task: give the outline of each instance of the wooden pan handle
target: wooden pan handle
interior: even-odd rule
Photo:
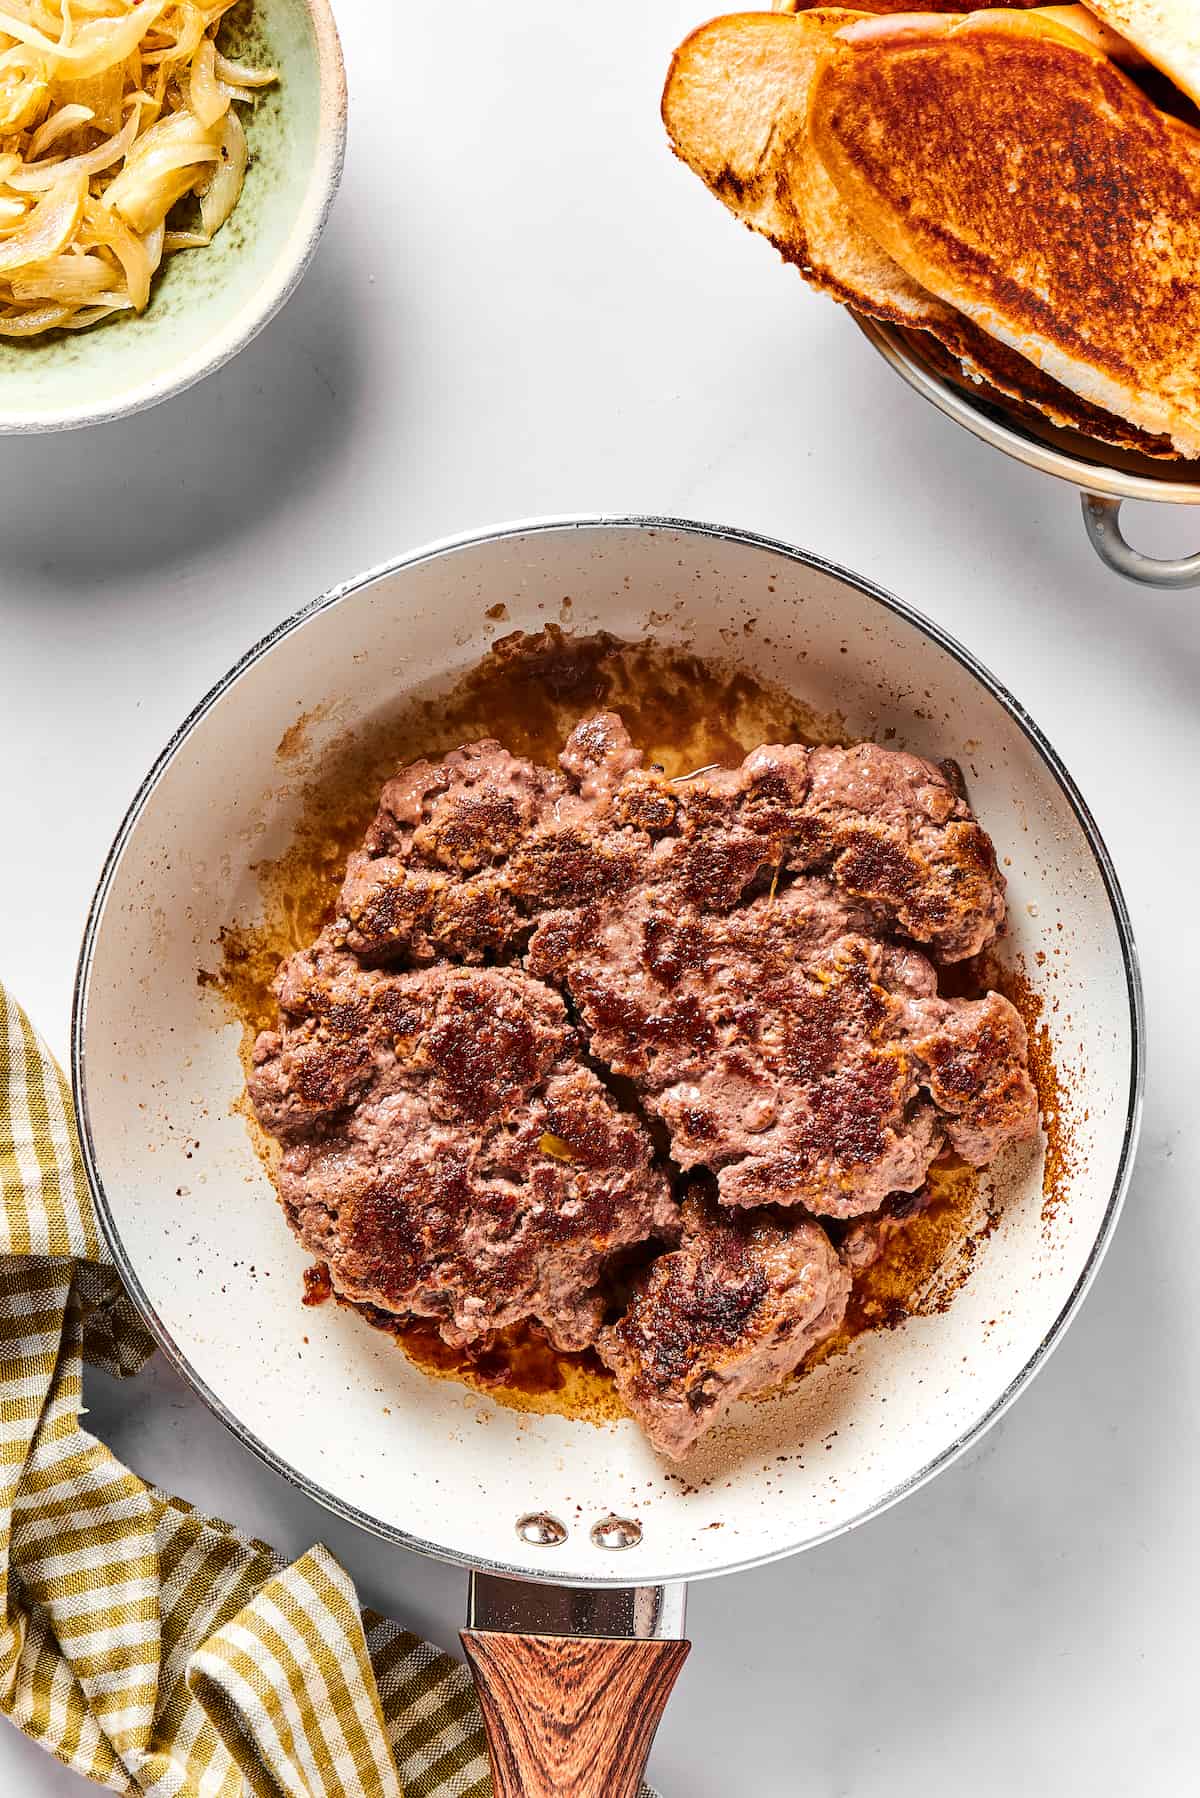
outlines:
[[[689,1642],[674,1640],[605,1640],[465,1630],[462,1637],[481,1702],[496,1798],[635,1798],[657,1726],[689,1649]]]

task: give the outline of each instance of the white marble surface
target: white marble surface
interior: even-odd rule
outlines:
[[[347,183],[316,265],[290,308],[242,358],[199,389],[128,424],[54,440],[0,441],[0,967],[58,1052],[65,1051],[74,958],[91,886],[127,799],[175,724],[246,645],[325,586],[421,540],[509,517],[574,510],[655,510],[737,523],[790,539],[875,577],[961,636],[1026,702],[1084,787],[1121,869],[1144,956],[1152,1064],[1142,1152],[1119,1236],[1083,1314],[1041,1379],[974,1453],[898,1510],[818,1553],[692,1591],[693,1657],[659,1737],[651,1769],[666,1794],[889,1798],[899,1794],[1124,1793],[1189,1789],[1195,1780],[1193,1619],[1200,1601],[1194,1494],[1200,1477],[1196,1063],[1192,1023],[1200,990],[1195,785],[1199,761],[1200,597],[1150,595],[1105,574],[1084,542],[1075,496],[991,455],[899,386],[845,319],[733,224],[666,151],[656,113],[668,50],[703,11],[693,0],[421,4],[339,0],[353,99]],[[92,1424],[143,1473],[296,1552],[320,1537],[344,1557],[367,1597],[449,1646],[462,1616],[463,1575],[382,1546],[331,1520],[247,1457],[160,1364],[128,1387],[91,1380]],[[71,1798],[82,1786],[7,1729],[0,1733],[0,1794]],[[1177,553],[1200,546],[1200,514],[1163,513],[1132,521],[1144,546]]]

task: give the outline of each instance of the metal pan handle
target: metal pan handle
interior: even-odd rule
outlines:
[[[1200,553],[1176,560],[1152,558],[1131,547],[1122,533],[1119,518],[1122,500],[1084,492],[1081,496],[1085,529],[1098,557],[1114,572],[1137,583],[1162,589],[1180,590],[1200,585]]]

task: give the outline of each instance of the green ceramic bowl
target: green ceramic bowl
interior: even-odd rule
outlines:
[[[229,16],[220,47],[279,68],[281,80],[243,113],[252,158],[236,211],[209,247],[168,257],[143,315],[121,314],[81,333],[60,332],[27,341],[0,341],[0,432],[49,432],[111,420],[156,404],[212,373],[247,344],[290,297],[313,256],[339,183],[344,155],[347,104],[344,67],[329,0],[247,0]]]

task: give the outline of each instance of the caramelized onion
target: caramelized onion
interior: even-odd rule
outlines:
[[[233,61],[225,57],[218,51],[215,57],[215,71],[218,79],[232,87],[251,89],[271,85],[279,78],[275,69],[257,70],[250,66]]]
[[[152,260],[149,249],[150,238],[143,239],[130,230],[115,212],[90,199],[85,206],[85,234],[90,243],[111,250],[124,274],[127,291],[133,307],[141,312],[149,301],[151,279],[157,264],[157,258]]]
[[[70,103],[60,107],[46,119],[33,135],[29,147],[29,156],[34,159],[41,157],[60,136],[67,135],[83,124],[91,122],[95,116],[91,108],[77,103]]]
[[[31,337],[46,331],[65,326],[72,316],[73,308],[60,305],[46,305],[19,313],[11,314],[0,314],[0,336],[19,337]]]
[[[65,176],[34,208],[20,227],[0,243],[0,276],[8,275],[32,262],[37,262],[58,254],[74,234],[80,222],[87,186],[86,178],[79,174]]]
[[[33,302],[50,301],[81,306],[92,305],[108,295],[112,280],[112,267],[100,256],[85,254],[59,254],[40,263],[31,263],[12,276],[12,290],[16,300]]]
[[[222,56],[214,43],[221,20],[235,0],[0,0],[0,336],[30,336],[57,328],[81,329],[117,311],[145,309],[155,272],[166,254],[207,245],[229,216],[241,193],[250,153],[236,107],[248,105],[277,75]]]
[[[189,106],[202,125],[211,129],[230,109],[230,96],[215,75],[215,46],[210,38],[204,38],[192,59],[189,83]]]
[[[0,134],[6,135],[26,129],[42,110],[49,90],[49,80],[44,59],[27,46],[17,44],[0,55]]]
[[[121,131],[92,149],[67,160],[57,159],[47,162],[31,162],[8,177],[8,185],[18,192],[36,192],[51,188],[65,173],[81,173],[88,178],[109,168],[126,157],[134,143],[138,127],[139,113],[136,105]]]
[[[211,237],[227,220],[240,195],[248,160],[248,148],[244,132],[237,116],[232,111],[225,117],[220,152],[221,158],[210,182],[200,195],[201,220],[204,231]]]
[[[69,37],[55,41],[29,23],[25,6],[18,11],[19,0],[0,0],[0,31],[26,45],[47,54],[55,65],[67,68],[76,80],[97,75],[129,58],[166,6],[168,0],[141,0],[123,16],[90,20],[72,32]]]
[[[213,133],[204,128],[191,112],[180,111],[162,120],[139,139],[126,158],[125,166],[104,194],[105,207],[119,212],[131,229],[144,233],[162,223],[171,207],[203,178],[206,165],[219,161],[221,151]]]

